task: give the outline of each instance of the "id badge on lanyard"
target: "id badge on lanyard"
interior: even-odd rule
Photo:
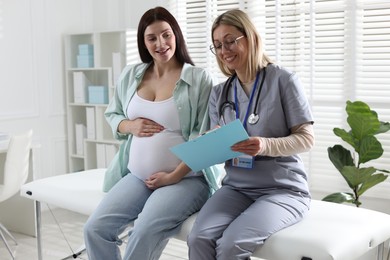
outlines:
[[[248,169],[252,169],[253,167],[254,159],[255,158],[249,155],[241,155],[241,156],[233,158],[232,161],[232,166],[235,167],[243,168]]]

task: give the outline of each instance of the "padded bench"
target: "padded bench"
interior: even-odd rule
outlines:
[[[383,260],[384,245],[390,238],[390,215],[376,211],[345,205],[316,200],[312,200],[310,213],[301,222],[277,232],[267,239],[264,244],[257,249],[253,256],[264,259],[274,260],[350,260],[357,259],[373,249],[377,248],[377,260]],[[40,203],[45,203],[89,216],[104,196],[102,189],[105,169],[94,169],[45,178],[26,183],[21,189],[21,195],[36,201],[38,259],[42,260],[41,227],[41,216]],[[194,214],[183,223],[181,230],[175,238],[185,241],[197,214]]]

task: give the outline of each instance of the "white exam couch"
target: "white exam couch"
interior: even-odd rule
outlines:
[[[261,246],[256,250],[253,256],[270,260],[351,260],[356,259],[365,254],[372,249],[377,248],[377,260],[382,260],[384,253],[384,244],[390,239],[390,215],[370,210],[316,200],[312,200],[310,213],[299,223],[275,233]],[[41,227],[40,203],[44,203],[87,215],[92,213],[105,194],[101,190],[105,169],[94,169],[36,180],[25,184],[21,190],[21,196],[36,200],[38,260],[42,260]],[[185,241],[195,218],[195,214],[186,220],[176,238]]]

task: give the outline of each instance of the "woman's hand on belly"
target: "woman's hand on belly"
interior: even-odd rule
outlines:
[[[123,133],[130,133],[138,137],[149,137],[164,130],[164,127],[161,125],[152,120],[145,118],[137,118],[133,120],[124,120],[119,124],[120,130],[124,129]]]
[[[179,177],[175,174],[173,174],[165,172],[157,172],[152,175],[147,179],[144,181],[146,186],[150,189],[155,190],[161,187],[169,185],[174,184],[180,181],[181,180],[176,177]]]

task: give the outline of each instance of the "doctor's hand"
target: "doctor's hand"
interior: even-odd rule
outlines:
[[[237,143],[232,146],[231,147],[232,150],[236,152],[241,152],[248,155],[252,156],[256,156],[261,150],[261,141],[259,137],[250,137],[250,138],[244,141]]]
[[[161,125],[152,120],[145,118],[137,118],[134,120],[123,120],[119,125],[119,129],[121,133],[129,133],[134,135],[138,137],[149,137],[164,130],[164,127]]]

